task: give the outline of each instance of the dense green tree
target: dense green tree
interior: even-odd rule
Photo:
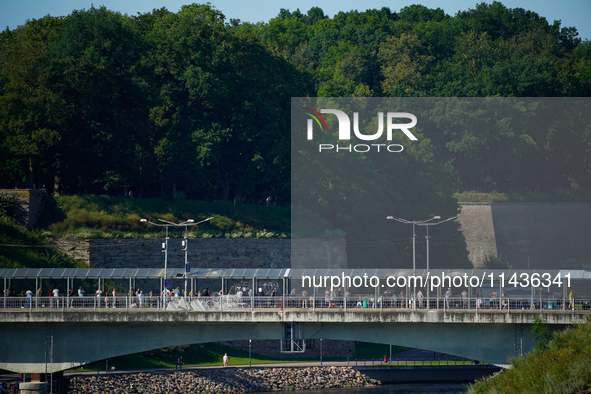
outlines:
[[[447,16],[443,10],[439,8],[433,10],[421,5],[410,5],[412,6],[407,6],[401,9],[397,16],[397,21],[403,22],[416,23],[423,23],[433,21],[440,22],[446,18]]]
[[[150,110],[150,118],[155,131],[151,142],[156,164],[154,178],[161,186],[160,192],[170,195],[174,192],[186,193],[192,183],[208,185],[208,177],[194,176],[199,173],[195,168],[195,151],[190,137],[203,119],[203,110],[220,103],[227,93],[221,85],[216,72],[217,52],[222,50],[221,42],[225,34],[223,14],[207,5],[201,6],[193,4],[182,7],[178,13],[170,13],[156,23],[148,38],[153,51],[154,72],[157,92]]]
[[[61,100],[60,105],[52,108],[59,120],[61,144],[56,153],[56,171],[62,182],[66,182],[73,190],[98,191],[104,187],[113,172],[124,184],[132,174],[128,172],[134,153],[134,138],[146,124],[141,115],[146,113],[145,103],[142,99],[145,95],[134,69],[144,47],[138,35],[131,29],[122,15],[103,8],[92,8],[88,10],[75,11],[64,19],[64,32],[52,43],[49,54],[52,85]]]
[[[310,39],[311,27],[301,20],[301,14],[299,10],[292,14],[287,10],[282,9],[278,17],[271,20],[260,28],[259,32],[261,40],[265,45],[273,51],[289,56],[293,55],[299,46]]]
[[[63,19],[46,17],[0,34],[0,142],[2,149],[0,183],[56,184],[56,190],[119,193],[128,188],[140,193],[255,202],[270,194],[289,200],[289,98],[298,96],[355,97],[386,96],[481,97],[587,97],[591,93],[590,44],[579,39],[575,28],[561,26],[559,20],[551,23],[533,12],[495,2],[459,12],[454,16],[416,4],[395,11],[388,8],[341,12],[330,18],[317,6],[306,11],[282,9],[275,19],[254,24],[233,20],[226,22],[222,13],[209,5],[189,4],[176,13],[163,8],[129,17],[101,8],[73,12]],[[498,132],[461,129],[464,125],[454,123],[466,109],[452,107],[448,113],[453,122],[444,131],[436,128],[425,131],[433,157],[428,166],[444,172],[448,189],[544,190],[558,188],[570,191],[588,190],[589,172],[586,151],[589,141],[587,126],[575,124],[573,133],[561,135],[546,128],[522,128],[512,120],[500,123]],[[465,114],[477,124],[500,121],[501,114],[491,108],[480,115]],[[537,123],[531,116],[524,116],[532,125]],[[433,125],[442,114],[435,111]]]
[[[164,19],[168,15],[172,13],[164,7],[142,14],[140,12],[136,15],[131,17],[130,23],[132,28],[136,31],[143,37],[145,37],[152,32],[155,24]]]
[[[389,95],[394,91],[398,95],[407,96],[426,95],[429,91],[429,76],[428,69],[434,57],[429,54],[429,49],[421,45],[417,37],[405,33],[399,37],[391,37],[380,46],[378,57],[382,65],[382,74],[384,78],[382,85],[382,90]]]
[[[373,80],[370,72],[372,69],[368,63],[371,62],[367,55],[366,51],[358,47],[354,47],[346,41],[341,40],[338,45],[329,49],[329,53],[324,57],[322,66],[317,70],[317,74],[322,78],[318,90],[318,96],[323,97],[369,96],[373,95],[369,86],[372,84]]]
[[[196,193],[199,186],[186,180],[191,179],[209,187],[204,195],[214,193],[224,201],[230,200],[231,188],[235,201],[244,200],[245,192],[260,199],[265,191],[280,192],[285,200],[288,192],[278,180],[286,175],[289,147],[289,96],[306,93],[300,88],[306,85],[292,65],[266,50],[250,32],[242,30],[240,36],[225,28],[223,15],[211,7],[192,5],[183,7],[179,13],[170,15],[156,25],[150,37],[156,49],[157,73],[161,88],[152,113],[152,120],[159,130],[155,148],[158,161],[161,181],[166,190]]]
[[[591,41],[585,40],[584,42],[577,46],[573,52],[573,58],[574,62],[573,67],[573,73],[583,87],[582,90],[586,91],[591,92]]]
[[[3,32],[0,41],[0,70],[1,74],[0,85],[0,143],[3,151],[2,160],[3,174],[12,173],[12,179],[4,178],[1,182],[14,181],[18,184],[26,178],[29,187],[42,186],[47,180],[47,174],[42,168],[48,158],[47,151],[58,143],[60,136],[55,127],[55,121],[48,108],[60,101],[47,82],[46,61],[45,57],[51,37],[60,33],[62,26],[61,19],[48,16],[37,20],[32,20],[14,30]]]
[[[0,34],[0,182],[53,186],[59,192],[121,193],[129,189],[142,194],[257,203],[272,194],[281,204],[304,197],[313,202],[302,210],[333,229],[346,232],[351,261],[361,265],[369,255],[375,264],[407,266],[411,255],[409,229],[384,220],[387,212],[410,219],[456,215],[457,205],[451,193],[466,190],[591,192],[591,128],[585,119],[589,109],[584,99],[556,110],[554,101],[516,101],[511,98],[544,97],[589,97],[591,93],[591,43],[578,39],[577,29],[550,22],[533,12],[495,2],[481,4],[452,16],[421,5],[411,5],[396,11],[390,9],[338,12],[332,19],[316,6],[307,11],[282,9],[276,18],[254,24],[230,20],[211,5],[190,4],[173,13],[163,8],[128,17],[101,7],[73,12],[64,18],[44,17]],[[405,155],[337,155],[330,164],[306,155],[299,157],[294,182],[305,181],[309,188],[290,190],[290,98],[299,97],[506,97],[502,100],[441,100],[422,110],[417,142],[404,141]],[[432,229],[439,241],[431,244],[442,259],[431,266],[466,266],[465,246],[458,231],[450,231]],[[375,130],[375,119],[363,119],[370,129]],[[418,255],[421,262],[425,252],[420,245]],[[325,108],[334,104],[329,98]]]
[[[223,87],[226,94],[223,101],[211,106],[204,114],[204,120],[193,134],[193,140],[196,144],[201,167],[217,174],[221,187],[221,198],[228,201],[231,188],[236,201],[241,201],[248,195],[255,195],[260,199],[264,198],[264,191],[277,195],[279,193],[284,201],[288,198],[289,191],[280,180],[288,178],[289,144],[289,97],[307,94],[302,88],[306,85],[291,65],[266,51],[254,37],[244,37],[228,36],[225,48],[226,52],[220,54],[219,86]]]

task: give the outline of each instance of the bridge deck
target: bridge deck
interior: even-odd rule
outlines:
[[[93,322],[106,323],[143,322],[241,323],[406,323],[468,323],[491,324],[531,324],[534,317],[544,315],[547,324],[577,324],[584,323],[590,314],[586,311],[534,310],[424,310],[400,309],[352,309],[346,311],[342,309],[323,309],[309,310],[298,308],[273,309],[269,308],[261,309],[248,309],[193,311],[168,311],[149,309],[102,309],[98,310],[86,309],[70,309],[60,310],[44,309],[20,310],[0,310],[0,320],[5,323],[42,323],[46,322],[59,323],[89,323]]]

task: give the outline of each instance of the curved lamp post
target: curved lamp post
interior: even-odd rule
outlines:
[[[420,223],[416,224],[420,226],[425,226],[427,229],[426,241],[427,249],[427,271],[429,271],[429,238],[430,240],[429,233],[429,226],[431,226],[438,225],[451,220],[456,219],[456,217],[455,216],[435,223],[427,223],[427,221]],[[440,219],[440,217],[436,215],[435,219]]]
[[[415,231],[415,225],[425,225],[429,222],[433,220],[441,219],[441,216],[434,216],[433,218],[421,221],[416,220],[412,221],[407,220],[402,218],[395,218],[392,216],[387,216],[386,220],[394,220],[400,222],[404,224],[412,224],[413,226],[413,276],[416,276],[416,263],[415,240],[416,236]],[[413,310],[416,310],[416,279],[413,283],[413,300],[412,304],[413,306]]]
[[[156,223],[149,221],[144,218],[140,219],[140,222],[147,223],[157,226],[166,228],[166,234],[165,241],[162,245],[162,250],[165,254],[164,281],[164,289],[166,289],[167,271],[167,265],[168,243],[169,238],[168,235],[168,227],[180,227],[185,226],[185,236],[183,242],[183,249],[185,252],[185,278],[187,272],[188,264],[187,257],[188,249],[188,245],[187,230],[188,226],[192,226],[200,224],[213,219],[213,217],[210,217],[199,222],[195,223],[193,219],[189,219],[183,222],[179,223],[175,223],[162,219],[158,219],[158,221],[163,223]],[[165,290],[164,293],[164,309],[166,309],[167,295]],[[185,284],[185,293],[186,291],[186,282]]]
[[[430,240],[429,233],[429,226],[439,225],[440,224],[457,218],[455,216],[435,223],[426,223],[426,221],[421,224],[417,224],[421,226],[426,226],[427,231],[426,240],[426,254],[427,270],[429,273],[429,238]],[[430,292],[430,287],[427,287],[427,298],[429,298]],[[440,219],[440,216],[435,218]]]

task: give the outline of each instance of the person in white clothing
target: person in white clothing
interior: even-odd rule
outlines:
[[[59,300],[57,299],[59,296],[59,290],[56,285],[52,291],[54,299],[55,297],[56,299],[54,303],[53,301],[53,306],[57,308],[58,306],[59,308]]]
[[[33,294],[33,293],[29,288],[26,293],[27,300],[26,305],[27,309],[28,308],[31,306],[31,302]]]
[[[419,290],[417,294],[418,305],[421,310],[423,307],[423,294],[421,290]]]
[[[100,308],[101,302],[102,291],[99,286],[99,288],[96,291],[97,305],[98,308]]]

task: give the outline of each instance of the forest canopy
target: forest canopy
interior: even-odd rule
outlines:
[[[185,197],[195,199],[257,202],[272,194],[282,203],[289,202],[289,98],[298,97],[589,97],[591,90],[591,42],[579,40],[575,27],[562,27],[559,21],[549,22],[535,13],[493,2],[451,15],[419,5],[406,6],[397,12],[388,9],[340,12],[331,19],[317,6],[306,12],[283,10],[267,23],[251,24],[225,18],[222,12],[209,5],[190,4],[173,14],[164,8],[129,17],[102,7],[74,11],[66,17],[48,16],[0,33],[0,142],[2,146],[0,182],[1,186],[34,186],[65,194],[82,193],[119,194],[132,189],[135,195]],[[455,191],[589,191],[590,179],[589,151],[591,132],[586,129],[560,140],[551,135],[521,136],[508,155],[524,160],[512,166],[513,174],[500,174],[492,161],[484,169],[462,158],[486,158],[499,140],[516,136],[452,135],[428,138],[434,164]],[[535,174],[538,162],[561,169],[541,182],[509,181],[541,178]]]
[[[76,10],[64,17],[46,16],[0,34],[0,187],[42,187],[55,194],[94,194],[121,195],[132,190],[134,196],[261,203],[270,195],[277,204],[290,204],[290,98],[297,97],[589,97],[591,93],[591,42],[579,39],[575,28],[548,21],[534,12],[494,2],[449,15],[442,10],[412,4],[397,11],[388,8],[343,12],[329,18],[319,6],[305,12],[282,9],[273,20],[253,24],[229,19],[210,4],[188,4],[175,13],[163,8],[136,15],[123,15],[104,7]],[[558,128],[500,128],[498,132],[480,133],[478,128],[448,128],[445,132],[421,136],[420,142],[398,157],[396,181],[381,190],[389,195],[381,202],[385,209],[393,202],[408,217],[457,214],[453,192],[561,192],[588,195],[591,190],[591,126],[578,123],[565,134]],[[375,193],[380,174],[377,167],[358,180],[352,199]],[[473,122],[501,122],[493,107],[480,116],[464,108],[440,108],[474,116]],[[465,247],[456,239],[448,259],[460,259]],[[348,215],[334,210],[342,222],[331,223],[337,230]]]

